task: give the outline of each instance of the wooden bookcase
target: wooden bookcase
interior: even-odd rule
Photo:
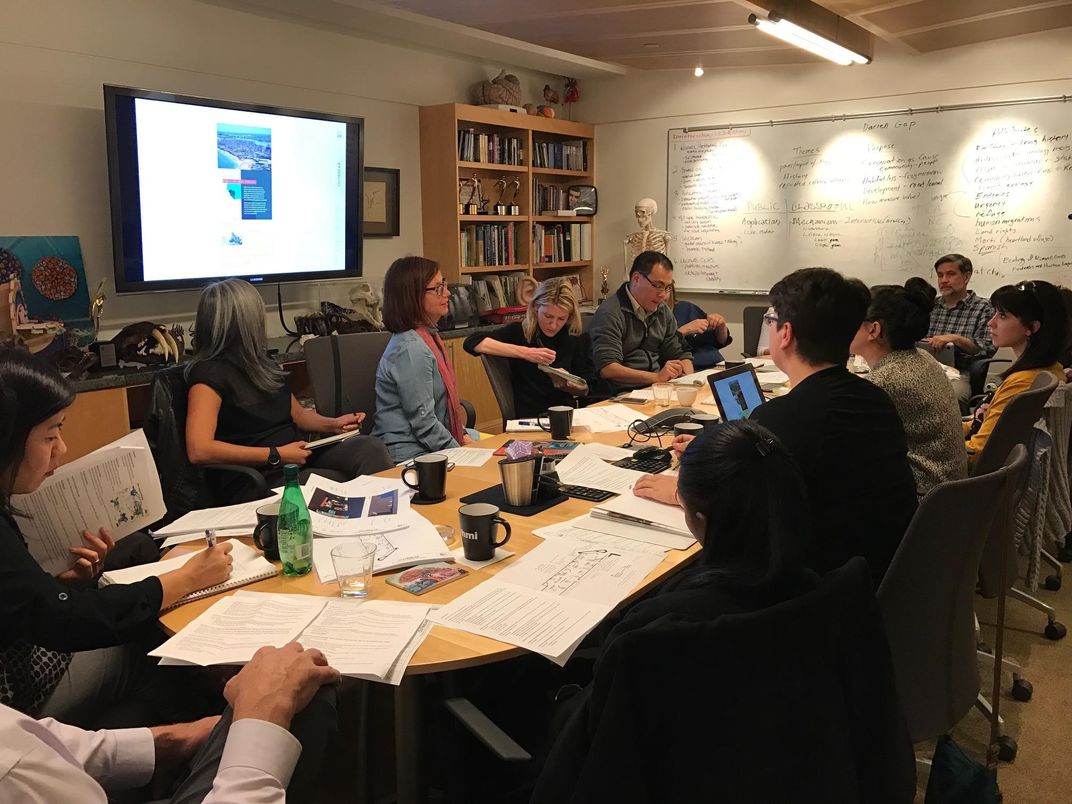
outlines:
[[[579,274],[585,299],[593,304],[599,287],[593,283],[594,223],[593,216],[560,216],[537,214],[533,197],[534,182],[565,190],[572,184],[596,184],[594,127],[590,124],[526,115],[462,104],[445,104],[420,108],[420,144],[424,255],[438,262],[447,282],[457,283],[464,277],[522,271],[540,281],[559,275]],[[516,262],[496,265],[466,265],[463,260],[463,236],[472,236],[472,226],[512,227]],[[587,259],[553,262],[542,261],[533,243],[534,226],[578,224],[587,228]],[[459,159],[459,132],[473,130],[473,134],[519,139],[523,154],[520,165],[511,165]],[[466,215],[458,208],[461,180],[477,178],[491,210],[500,195],[496,185],[503,177],[509,182],[520,181],[514,202],[520,207],[518,215]],[[585,170],[569,170],[534,166],[534,150],[544,144],[583,144]]]

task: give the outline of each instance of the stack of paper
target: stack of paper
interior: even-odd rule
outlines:
[[[493,578],[468,591],[431,615],[433,622],[520,646],[541,654],[563,666],[585,636],[662,561],[661,555],[598,546],[566,539],[545,542],[501,571]]]
[[[620,535],[591,530],[585,527],[592,518],[586,514],[576,518],[535,529],[534,535],[546,539],[567,539],[583,542],[601,547],[609,547],[637,552],[643,552],[661,556],[665,556],[669,548],[665,546],[628,538]]]
[[[365,476],[341,484],[313,474],[307,478],[302,491],[311,515],[313,534],[320,536],[356,536],[364,533],[400,530],[408,525],[407,515],[410,510],[408,490],[400,480]]]
[[[305,648],[319,648],[334,668],[344,675],[399,684],[410,659],[431,629],[425,620],[432,606],[386,601],[352,601],[311,596],[241,591],[230,597],[219,600],[182,630],[149,654],[162,658],[162,664],[190,664],[202,666],[247,663],[259,648],[268,645],[279,647],[297,639]]]
[[[435,561],[451,561],[452,557],[435,528],[425,517],[409,509],[405,514],[399,516],[399,526],[394,530],[363,533],[356,537],[316,537],[313,542],[313,564],[321,583],[335,581],[336,575],[330,553],[333,548],[349,542],[370,541],[377,543],[377,553],[373,573],[379,573]]]
[[[16,516],[17,522],[31,554],[46,572],[56,575],[74,566],[75,559],[70,551],[70,547],[83,547],[82,531],[96,533],[101,527],[108,528],[117,540],[152,524],[166,513],[157,469],[143,431],[137,430],[110,444],[59,468],[32,493],[13,496],[13,507],[28,516]]]
[[[598,504],[591,509],[589,520],[578,523],[578,527],[663,545],[675,549],[688,549],[695,541],[685,522],[684,511],[679,507],[641,498],[631,494],[623,495]]]
[[[154,537],[166,536],[162,547],[203,538],[206,529],[216,529],[218,538],[235,535],[250,535],[257,524],[256,510],[260,507],[278,500],[281,494],[277,491],[270,497],[250,502],[221,507],[196,510],[188,513],[169,524],[153,532]]]
[[[604,461],[601,457],[604,453],[598,446],[591,450],[587,444],[581,444],[568,455],[558,461],[555,468],[561,483],[569,485],[579,485],[620,494],[628,493],[644,473],[637,471],[614,466]]]

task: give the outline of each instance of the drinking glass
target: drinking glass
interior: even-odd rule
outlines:
[[[368,597],[377,549],[375,542],[357,541],[344,544],[332,548],[331,555],[341,595],[350,598]]]
[[[660,407],[669,407],[673,393],[673,385],[670,383],[655,383],[652,387],[655,404]]]

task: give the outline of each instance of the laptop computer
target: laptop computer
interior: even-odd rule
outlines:
[[[723,421],[732,421],[748,418],[755,409],[765,401],[762,389],[754,367],[748,364],[709,375],[708,380],[715,401]]]

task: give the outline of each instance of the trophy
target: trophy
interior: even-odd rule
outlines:
[[[609,284],[608,280],[609,270],[605,265],[601,267],[601,284],[599,300],[601,302],[606,299],[609,294]]]
[[[507,208],[503,200],[506,190],[508,182],[505,176],[499,179],[495,184],[495,187],[499,192],[497,201],[494,205],[494,215],[507,215]]]
[[[473,215],[477,214],[477,201],[479,200],[480,190],[479,182],[475,176],[470,179],[463,178],[459,180],[459,200],[458,202],[459,214],[464,215]]]
[[[515,176],[510,184],[511,193],[509,197],[510,201],[509,208],[509,214],[512,216],[520,216],[520,206],[516,203],[518,194],[520,187],[520,179]]]

